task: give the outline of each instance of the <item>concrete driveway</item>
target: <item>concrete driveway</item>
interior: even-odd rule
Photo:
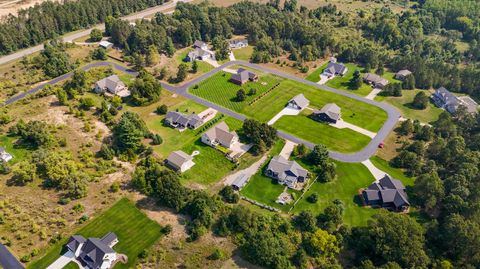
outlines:
[[[329,77],[322,74],[320,76],[320,81],[317,82],[317,84],[321,85],[325,84],[328,80],[330,80],[334,78],[334,76],[329,78]]]
[[[266,124],[271,125],[272,125],[283,116],[286,115],[290,115],[294,116],[299,115],[302,110],[300,110],[288,107],[286,107],[276,115]]]
[[[386,172],[382,171],[376,167],[374,165],[370,160],[366,160],[361,163],[366,166],[370,172],[374,177],[376,181],[377,182],[387,174]]]
[[[287,140],[279,155],[283,157],[288,160],[290,157],[291,153],[292,153],[294,148],[297,144],[291,141]]]
[[[347,128],[352,130],[370,137],[370,138],[374,138],[376,135],[376,133],[372,132],[357,126],[350,123],[346,122],[341,119],[334,124],[328,124],[336,128],[343,129]]]
[[[65,267],[66,265],[72,261],[76,262],[75,259],[74,253],[71,251],[67,251],[66,253],[61,256],[55,261],[46,268],[49,269],[61,269]],[[84,267],[79,267],[82,268]]]
[[[375,88],[365,97],[367,99],[374,100],[374,99],[378,94],[379,93],[381,92],[381,89]]]
[[[248,176],[249,177],[250,177],[257,173],[257,172],[267,159],[267,155],[264,155],[261,159],[256,162],[249,167],[245,169],[236,172],[230,175],[229,175],[220,181],[225,185],[230,185],[234,182],[236,178],[243,174]]]

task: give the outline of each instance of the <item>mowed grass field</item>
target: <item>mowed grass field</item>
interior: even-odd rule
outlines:
[[[124,198],[103,213],[88,222],[86,226],[70,235],[76,234],[84,236],[85,238],[92,237],[100,238],[109,232],[113,232],[119,237],[119,243],[112,248],[118,253],[122,253],[128,256],[128,263],[124,264],[118,263],[114,269],[133,268],[138,258],[139,253],[153,245],[162,235],[160,225],[146,216],[128,199]],[[64,246],[68,240],[67,237],[49,249],[47,253],[43,257],[29,265],[28,268],[35,269],[46,268],[60,256]]]
[[[364,135],[349,129],[339,129],[324,123],[313,120],[307,114],[312,112],[310,111],[305,112],[297,116],[282,116],[273,126],[278,129],[282,130],[286,132],[313,143],[326,145],[328,149],[340,152],[355,152],[360,150],[370,142],[370,137]]]
[[[320,76],[323,72],[326,67],[327,67],[328,63],[329,62],[326,62],[316,69],[305,78],[305,79],[313,82],[317,82],[320,81]]]
[[[336,199],[340,199],[345,204],[344,223],[353,226],[362,226],[366,225],[368,220],[379,211],[371,208],[362,206],[358,194],[360,189],[368,186],[375,180],[366,167],[360,163],[349,163],[335,162],[337,166],[337,177],[334,181],[326,183],[315,182],[309,190],[305,194],[292,211],[295,215],[304,210],[309,210],[316,215],[320,214],[328,206]],[[306,198],[314,193],[317,193],[318,199],[317,203],[309,203]],[[303,162],[303,166],[308,167]],[[300,164],[302,161],[297,160]]]
[[[259,74],[259,78],[258,82],[248,82],[241,86],[233,83],[229,81],[232,75],[231,73],[224,72],[222,71],[203,81],[197,87],[193,87],[189,89],[191,93],[203,98],[214,102],[224,107],[243,114],[249,108],[248,103],[250,102],[271,88],[282,80],[281,78],[257,72]],[[236,100],[236,95],[238,90],[243,89],[247,94],[252,88],[256,90],[256,95],[248,95],[245,101],[240,102]]]
[[[236,60],[240,60],[249,61],[253,53],[254,47],[252,46],[246,46],[248,47],[237,49],[233,49],[232,51],[234,55]]]
[[[343,90],[362,96],[367,96],[373,89],[371,86],[365,83],[362,83],[362,86],[358,89],[353,89],[350,84],[350,80],[354,77],[353,76],[354,73],[357,69],[361,71],[361,75],[363,78],[364,73],[362,68],[356,65],[351,63],[346,63],[348,64],[344,64],[348,67],[348,69],[347,73],[343,76],[338,76],[328,81],[327,81],[326,85],[336,89]]]

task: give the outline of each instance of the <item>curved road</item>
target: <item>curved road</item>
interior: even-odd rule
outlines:
[[[120,18],[124,20],[132,21],[153,15],[159,12],[164,12],[176,7],[177,2],[189,2],[193,0],[173,0],[161,5],[149,8],[142,11],[125,16]],[[0,65],[11,61],[19,59],[23,57],[40,51],[44,48],[43,44],[28,48],[27,48],[11,54],[0,57]],[[83,30],[76,32],[64,35],[62,38],[63,42],[72,42],[77,39],[86,36],[88,36],[93,29],[105,30],[105,24],[98,24],[89,29]]]
[[[220,66],[180,86],[174,86],[164,83],[161,85],[166,89],[172,92],[183,96],[194,101],[217,110],[227,115],[242,121],[246,119],[246,116],[223,107],[194,95],[188,93],[188,89],[194,85],[210,77],[225,68],[235,65],[243,65],[268,73],[305,84],[326,91],[331,92],[369,104],[380,108],[386,112],[388,117],[384,124],[367,146],[360,151],[353,153],[343,153],[332,151],[329,152],[331,158],[339,161],[352,163],[361,162],[369,159],[377,150],[378,146],[388,135],[395,126],[400,117],[398,110],[392,106],[372,100],[344,91],[336,89],[299,78],[293,75],[283,73],[279,71],[266,68],[258,65],[243,61],[231,61]],[[4,105],[9,105],[21,99],[30,94],[33,94],[41,90],[47,85],[52,85],[72,77],[73,73],[68,73],[43,84],[35,87],[30,90],[5,101]],[[95,62],[82,67],[81,70],[87,70],[95,67],[110,66],[120,71],[135,76],[139,73],[118,64],[109,62]],[[278,131],[278,135],[283,138],[299,144],[304,144],[310,148],[314,147],[313,143],[309,142],[282,131]]]

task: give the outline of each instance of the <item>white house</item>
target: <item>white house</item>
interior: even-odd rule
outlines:
[[[105,49],[107,49],[112,48],[114,44],[110,42],[106,41],[100,41],[99,44],[99,46]]]
[[[193,161],[193,157],[184,152],[180,150],[171,153],[166,160],[165,163],[169,166],[175,170],[179,171],[182,173],[188,170],[196,164]]]
[[[213,147],[220,145],[226,148],[230,149],[233,145],[239,141],[239,138],[235,131],[229,131],[229,128],[225,122],[221,122],[215,126],[204,133],[201,138],[201,141],[206,144]]]
[[[0,148],[0,160],[4,162],[7,162],[11,160],[12,158],[13,160],[13,156],[6,151],[5,148],[1,147]]]
[[[74,254],[74,257],[79,261],[85,264],[85,268],[92,269],[111,269],[117,258],[117,252],[111,248],[119,242],[119,241],[116,235],[112,231],[100,239],[98,238],[90,238],[86,239],[80,235],[75,235],[70,238],[66,246],[67,250]]]
[[[208,47],[207,43],[204,42],[199,40],[196,40],[193,45],[193,48],[200,48],[202,50],[208,50]]]
[[[247,47],[248,45],[248,40],[246,39],[238,39],[234,40],[230,40],[229,42],[229,46],[231,49],[235,49]]]
[[[117,95],[121,97],[126,97],[131,95],[131,92],[129,91],[127,86],[121,81],[117,75],[113,75],[98,81],[95,84],[95,92],[99,94],[107,91],[112,94]]]

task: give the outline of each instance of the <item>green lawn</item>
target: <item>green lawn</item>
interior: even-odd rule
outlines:
[[[343,90],[363,96],[367,95],[372,91],[372,87],[370,85],[363,83],[361,87],[360,88],[355,90],[351,88],[350,83],[350,81],[353,77],[354,72],[358,69],[361,71],[364,69],[352,63],[346,63],[348,64],[344,64],[348,67],[348,69],[347,73],[343,76],[338,76],[330,80],[326,83],[326,85],[336,89]],[[361,75],[363,76],[363,72]]]
[[[389,97],[377,96],[376,100],[382,101],[391,104],[399,109],[403,117],[415,120],[416,119],[422,122],[429,123],[436,121],[443,110],[437,107],[430,101],[426,109],[422,110],[417,109],[412,106],[412,103],[416,94],[423,90],[402,90],[402,97]],[[426,95],[430,95],[429,91],[425,91]]]
[[[101,237],[110,232],[115,232],[119,239],[119,243],[114,246],[114,250],[128,256],[128,263],[124,264],[118,263],[114,269],[129,268],[133,268],[138,258],[138,254],[142,251],[149,248],[153,244],[161,237],[161,227],[159,224],[145,216],[132,202],[124,198],[103,213],[87,223],[87,225],[72,234],[78,234],[87,237]],[[30,264],[28,268],[36,269],[39,268],[45,268],[57,259],[61,255],[63,247],[69,238],[65,239],[51,247],[46,254],[38,260]]]
[[[248,82],[242,86],[229,82],[232,74],[222,71],[205,80],[198,85],[198,88],[193,87],[189,89],[191,93],[229,109],[242,113],[250,107],[248,104],[257,97],[268,90],[283,79],[269,75],[259,74],[259,82]],[[236,100],[236,94],[238,90],[243,89],[247,94],[251,88],[256,89],[256,95],[247,96],[245,101],[240,102]]]
[[[298,213],[303,210],[309,210],[316,215],[320,213],[336,199],[342,200],[345,206],[344,223],[353,226],[364,226],[371,217],[379,211],[377,210],[361,206],[360,199],[358,192],[361,188],[365,188],[375,180],[366,167],[360,163],[349,163],[335,162],[337,166],[337,177],[333,182],[325,183],[315,182],[314,184],[297,204],[292,213]],[[305,199],[314,193],[317,193],[319,197],[317,203],[310,203]]]
[[[370,157],[370,161],[379,169],[387,173],[394,178],[402,181],[405,186],[413,186],[414,182],[415,179],[413,177],[409,177],[405,175],[403,171],[400,169],[394,168],[389,165],[388,161],[385,160],[377,156]]]
[[[328,63],[329,62],[325,63],[316,69],[305,78],[305,79],[313,82],[317,82],[320,81],[320,73],[321,75],[326,67],[327,67]]]
[[[185,62],[184,60],[188,54],[189,52],[193,50],[193,48],[187,48],[183,50],[176,54],[175,59],[178,64],[184,63],[188,66],[188,70],[191,70],[192,64],[192,62]],[[199,74],[205,73],[213,69],[214,67],[211,65],[203,61],[197,61],[198,67],[197,73],[201,73]]]
[[[13,156],[13,159],[8,163],[10,164],[14,164],[25,159],[30,153],[30,152],[27,148],[23,147],[20,145],[15,145],[15,141],[16,142],[18,138],[4,135],[0,135],[0,146],[4,148],[9,153]]]
[[[65,269],[77,269],[79,268],[77,264],[74,262],[70,262],[64,267],[62,268]]]
[[[277,121],[274,125],[274,127],[301,138],[316,144],[324,144],[331,150],[342,152],[355,152],[360,150],[370,142],[370,137],[364,135],[349,129],[340,129],[330,126],[327,124],[316,121],[308,117],[305,112],[297,116],[284,116]]]
[[[249,61],[253,53],[254,47],[252,46],[246,46],[248,47],[237,49],[233,49],[232,51],[234,55],[236,60],[240,60]]]

